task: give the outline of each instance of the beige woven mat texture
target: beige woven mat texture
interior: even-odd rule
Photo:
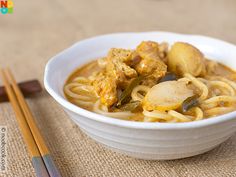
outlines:
[[[186,0],[72,0],[14,0],[14,13],[10,15],[0,15],[0,67],[10,66],[19,81],[36,78],[42,82],[45,65],[49,58],[78,41],[85,38],[106,33],[132,31],[151,31],[158,30],[194,34],[201,34],[219,38],[236,44],[236,0],[200,0],[196,1]],[[205,154],[190,158],[172,161],[148,161],[133,159],[116,153],[106,149],[89,138],[71,121],[56,102],[45,92],[28,101],[37,119],[36,120],[59,169],[64,177],[78,177],[82,176],[91,177],[162,177],[230,177],[236,176],[236,134],[220,146]],[[10,177],[30,177],[35,175],[29,156],[16,122],[14,113],[8,102],[0,105],[0,125],[7,125],[8,133],[7,149],[8,153],[7,158],[8,164],[6,173],[0,175]]]

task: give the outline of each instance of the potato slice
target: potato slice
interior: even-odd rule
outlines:
[[[176,42],[171,48],[168,54],[168,66],[171,72],[173,72],[178,75],[184,75],[185,73],[189,73],[194,76],[204,75],[206,71],[204,61],[205,60],[203,54],[195,47],[187,43],[180,42]]]
[[[186,98],[190,97],[194,95],[193,90],[189,89],[184,81],[167,81],[158,84],[152,87],[146,95],[143,102],[143,108],[146,110],[157,110],[161,111],[174,110],[178,108],[179,108]]]

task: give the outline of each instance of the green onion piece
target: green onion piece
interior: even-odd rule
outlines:
[[[144,76],[139,76],[133,80],[129,85],[122,93],[118,101],[117,106],[120,106],[126,102],[130,96],[133,89],[138,85],[139,85],[142,80],[143,80]]]
[[[181,112],[186,112],[190,109],[199,105],[198,95],[194,95],[194,96],[189,97],[186,99],[185,100],[182,104],[181,110],[183,111]]]
[[[134,101],[129,103],[128,103],[121,106],[120,107],[119,109],[123,111],[132,111],[139,107],[141,104],[141,102],[139,101]]]
[[[166,73],[166,74],[159,82],[159,83],[167,81],[177,80],[177,76],[173,73],[169,72],[170,73]]]

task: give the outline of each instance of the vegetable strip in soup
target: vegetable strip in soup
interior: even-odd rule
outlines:
[[[195,47],[187,43],[181,42],[176,42],[169,48],[167,43],[159,43],[151,41],[144,41],[133,50],[116,48],[112,48],[105,57],[95,60],[76,70],[68,79],[64,87],[64,92],[67,99],[74,104],[85,109],[110,117],[127,120],[146,122],[167,122],[172,123],[196,121],[231,112],[236,110],[236,72],[222,64],[208,59]]]

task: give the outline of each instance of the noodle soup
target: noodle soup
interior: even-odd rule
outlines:
[[[71,102],[85,109],[111,117],[127,120],[147,122],[183,122],[196,121],[223,114],[236,110],[236,72],[224,65],[206,58],[197,48],[187,43],[177,42],[169,47],[167,43],[158,43],[151,41],[144,41],[134,50],[127,49],[111,48],[106,57],[100,58],[89,63],[73,72],[65,84],[64,91],[66,98]]]

